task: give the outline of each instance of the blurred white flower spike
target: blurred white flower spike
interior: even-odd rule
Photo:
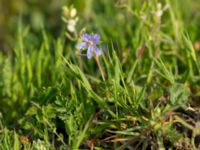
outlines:
[[[63,6],[62,8],[63,12],[62,19],[64,22],[65,24],[66,22],[66,28],[67,30],[66,35],[69,39],[74,40],[77,36],[77,30],[76,26],[79,19],[77,16],[77,11],[73,6],[67,7],[69,6]]]
[[[67,26],[67,30],[73,33],[76,32],[76,24],[78,20],[77,21],[77,17],[76,19],[72,19],[68,20]]]
[[[162,16],[164,11],[165,11],[170,7],[169,4],[166,4],[163,8],[161,3],[157,3],[157,12],[156,10],[155,15],[159,18]]]

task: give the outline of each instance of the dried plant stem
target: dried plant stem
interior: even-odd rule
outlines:
[[[101,74],[103,81],[105,81],[105,78],[103,70],[99,61],[99,60],[98,56],[95,56],[95,59],[96,61]]]
[[[78,52],[78,61],[80,69],[83,71],[82,56],[81,55],[80,49]]]

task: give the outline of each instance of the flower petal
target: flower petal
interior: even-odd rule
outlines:
[[[92,38],[92,40],[95,42],[93,43],[97,43],[100,39],[100,36],[98,34],[94,34]]]
[[[91,36],[88,34],[83,34],[83,36],[82,37],[85,42],[89,42],[91,40]]]
[[[79,49],[84,49],[87,45],[87,43],[86,42],[82,42],[82,43],[76,45],[76,48]]]
[[[87,51],[87,55],[88,59],[91,59],[93,54],[93,47],[91,46],[89,46]]]
[[[94,48],[94,53],[98,56],[100,56],[102,53],[98,47],[96,46],[92,47]]]

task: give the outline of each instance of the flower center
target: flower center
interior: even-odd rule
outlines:
[[[89,41],[89,45],[93,45],[93,42],[91,41]]]

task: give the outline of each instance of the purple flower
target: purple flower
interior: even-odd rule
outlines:
[[[76,48],[79,49],[83,49],[87,48],[87,55],[88,59],[91,59],[93,55],[100,56],[102,54],[100,50],[97,46],[98,41],[99,43],[100,37],[98,34],[95,34],[92,36],[88,34],[84,34],[82,37],[83,42],[80,42],[82,43],[76,45]]]

